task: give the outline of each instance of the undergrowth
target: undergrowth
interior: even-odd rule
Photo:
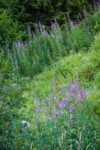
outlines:
[[[90,47],[88,52],[84,53],[82,49],[78,54],[72,54],[69,56],[65,57],[57,62],[53,63],[52,66],[46,67],[42,73],[38,75],[33,78],[27,77],[17,78],[13,75],[11,79],[4,79],[1,75],[0,90],[1,93],[0,98],[1,99],[0,106],[0,144],[0,149],[5,150],[5,149],[10,150],[25,150],[29,149],[31,150],[35,149],[42,150],[62,149],[64,150],[68,149],[75,150],[79,149],[86,150],[99,149],[100,147],[99,121],[100,117],[100,97],[99,90],[100,86],[99,82],[100,74],[100,55],[99,51],[100,47],[100,33],[98,33],[95,38],[95,40]],[[1,55],[2,63],[6,65],[9,63],[5,63]],[[6,69],[0,68],[2,72],[6,73]]]

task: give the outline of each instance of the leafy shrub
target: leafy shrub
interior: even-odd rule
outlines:
[[[21,39],[24,34],[24,32],[20,31],[19,30],[19,23],[18,22],[14,20],[9,16],[8,15],[6,11],[3,11],[0,16],[0,33],[1,31],[0,36],[0,44],[1,46],[5,46],[7,43],[7,46],[9,42],[10,43],[16,39]]]
[[[98,35],[95,36],[95,40],[91,47],[90,46],[90,50],[93,50],[94,52],[97,51],[97,53],[100,49],[100,32],[96,34]]]
[[[72,28],[71,32],[68,32],[67,35],[67,48],[71,50],[69,51],[78,52],[83,49],[88,49],[88,47],[89,47],[92,40],[91,38],[92,38],[88,33],[84,32],[85,31],[77,26],[76,26]]]
[[[100,31],[100,16],[99,18],[100,14],[100,11],[99,10],[91,16],[89,17],[87,17],[80,23],[80,27],[84,29],[85,32],[89,32],[88,33],[93,35],[93,36]]]
[[[83,76],[83,79],[85,77],[90,80],[93,79],[94,79],[95,73],[97,73],[100,68],[100,58],[99,60],[100,56],[99,50],[100,48],[100,43],[99,45],[100,41],[100,37],[99,39],[100,35],[100,34],[98,34],[95,39],[94,45],[93,43],[92,46],[90,48],[91,53],[89,53],[88,57],[83,58],[82,62],[83,60],[83,65],[82,65],[80,70],[79,73],[80,71],[79,75],[82,76]]]
[[[94,80],[94,84],[99,90],[100,88],[100,81],[99,83],[100,79],[100,71],[99,71],[95,73]]]
[[[64,14],[65,14],[69,13],[71,18],[75,18],[74,19],[78,18],[80,14],[83,10],[84,9],[84,5],[86,5],[88,9],[88,11],[90,10],[89,7],[89,2],[86,0],[82,0],[80,3],[80,0],[75,1],[73,0],[69,0],[60,1],[62,0],[57,1],[49,0],[37,0],[33,1],[33,0],[26,1],[22,0],[23,1],[18,0],[14,0],[10,1],[6,0],[2,0],[0,5],[2,9],[6,10],[12,17],[17,19],[20,23],[21,22],[25,24],[32,24],[41,21],[46,24],[50,24],[50,21],[55,19],[56,17],[59,22],[64,22]]]
[[[8,78],[9,74],[11,70],[10,70],[8,61],[5,57],[3,52],[1,53],[0,54],[0,80],[2,80],[4,78]]]

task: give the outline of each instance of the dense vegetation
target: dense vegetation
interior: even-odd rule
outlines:
[[[0,45],[4,46],[7,42],[11,43],[12,41],[20,39],[25,40],[27,39],[27,35],[26,30],[29,25],[30,25],[33,30],[35,30],[34,25],[40,22],[42,22],[42,24],[45,24],[47,29],[49,30],[50,29],[50,25],[55,22],[55,20],[56,18],[60,25],[61,25],[65,22],[66,18],[68,21],[70,17],[71,20],[75,20],[73,21],[78,22],[84,18],[84,17],[89,16],[89,15],[94,13],[96,7],[99,7],[99,0],[93,0],[95,1],[89,0],[75,0],[77,1],[71,0],[0,0]]]
[[[68,0],[57,1],[49,0],[21,0],[23,1],[17,0],[1,0],[0,3],[0,78],[0,149],[3,150],[67,150],[100,150],[100,95],[99,93],[100,89],[100,15],[100,1],[94,1],[78,0],[74,1]],[[49,26],[51,21],[51,27]]]

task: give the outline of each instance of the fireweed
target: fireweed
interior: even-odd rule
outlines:
[[[65,85],[62,86],[60,91],[56,92],[57,93],[53,93],[44,101],[42,101],[42,107],[48,111],[50,112],[48,113],[52,112],[50,113],[54,115],[59,115],[62,111],[62,113],[66,112],[65,113],[76,111],[77,111],[77,106],[85,101],[86,97],[86,93],[85,89],[82,88],[79,79],[77,79],[76,83],[69,83],[68,85],[68,89],[66,88],[67,86]],[[37,99],[34,99],[34,102],[36,106],[39,110],[39,106],[41,106],[41,102]]]
[[[97,148],[96,139],[95,133],[96,134],[97,134],[93,129],[92,127],[93,123],[91,118],[89,117],[88,113],[90,108],[88,107],[86,97],[87,96],[86,91],[81,85],[81,83],[79,79],[77,79],[76,82],[70,82],[67,87],[67,85],[63,85],[60,90],[56,90],[57,82],[55,85],[52,92],[49,97],[45,97],[44,99],[40,101],[36,99],[34,101],[34,106],[35,104],[34,111],[35,115],[37,116],[35,122],[37,127],[36,134],[41,135],[35,139],[38,141],[38,147],[41,146],[41,141],[43,142],[42,144],[45,143],[43,148],[46,149],[49,147],[55,149],[53,148],[72,149],[85,149],[89,147],[91,149],[92,147]],[[44,141],[42,137],[46,137],[44,139]]]

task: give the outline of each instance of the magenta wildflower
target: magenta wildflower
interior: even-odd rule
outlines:
[[[39,27],[41,32],[45,31],[45,25],[41,24],[41,22],[39,22]]]
[[[74,97],[76,92],[77,92],[78,88],[78,85],[76,84],[69,83],[70,91],[69,90],[69,95],[70,97]]]
[[[71,26],[75,26],[73,25],[75,24],[73,20],[71,20],[70,23]]]
[[[79,86],[80,82],[80,80],[79,76],[76,80],[76,81]]]
[[[39,102],[39,99],[34,99],[34,102],[37,103]]]
[[[76,98],[76,102],[77,104],[80,100],[81,102],[81,96],[80,95]]]
[[[57,28],[58,24],[56,20],[54,21],[56,22],[51,22],[51,28],[53,29]]]
[[[40,108],[36,107],[35,110],[36,112],[40,112]]]
[[[69,101],[69,98],[67,98],[69,97],[65,98],[66,103],[70,102]]]
[[[70,92],[69,95],[70,97],[74,97],[75,96],[74,92]]]
[[[61,90],[63,95],[64,91],[65,93],[66,86],[67,85],[63,85]]]
[[[52,22],[51,23],[51,28],[54,29],[56,28],[56,24]]]
[[[86,92],[83,88],[80,92],[80,94],[82,98],[86,98]]]
[[[71,90],[72,92],[76,92],[78,88],[78,85],[76,84],[72,84],[71,86]]]
[[[54,115],[59,115],[59,110],[55,110],[51,113]]]
[[[67,106],[66,105],[64,102],[57,102],[57,103],[59,107],[59,108],[63,108]]]
[[[30,32],[31,34],[31,29],[29,25],[27,28],[29,34]]]
[[[32,34],[35,39],[36,35],[32,30]]]
[[[78,93],[76,98],[76,102],[77,104],[80,100],[81,102],[82,97],[81,97],[80,93]]]
[[[72,106],[70,106],[70,112],[72,112],[76,110],[76,108]]]
[[[24,46],[22,42],[19,40],[17,40],[15,44],[16,48],[19,49],[23,47]]]

